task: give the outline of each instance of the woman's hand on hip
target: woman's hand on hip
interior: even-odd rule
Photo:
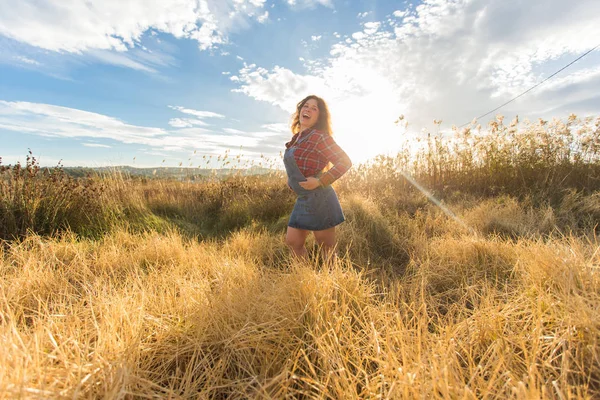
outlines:
[[[303,188],[307,190],[313,190],[321,186],[320,180],[314,177],[308,177],[306,181],[300,182],[299,181],[299,185]]]

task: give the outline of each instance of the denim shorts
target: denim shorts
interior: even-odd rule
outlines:
[[[299,195],[297,199],[289,220],[288,226],[299,229],[314,231],[318,231],[328,229],[344,222],[345,218],[343,213],[337,196],[334,190],[330,185],[324,187],[320,187],[305,194]]]

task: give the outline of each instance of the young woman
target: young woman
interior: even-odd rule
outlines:
[[[330,117],[327,105],[324,100],[314,95],[311,95],[298,102],[291,126],[293,137],[285,146],[284,161],[290,187],[298,196],[288,223],[286,238],[286,242],[296,257],[305,258],[307,254],[305,242],[310,230],[314,233],[316,242],[321,246],[326,256],[333,256],[336,243],[335,227],[345,219],[336,194],[330,184],[339,178],[353,165],[345,152],[337,145],[332,136]],[[325,171],[329,163],[334,166]]]

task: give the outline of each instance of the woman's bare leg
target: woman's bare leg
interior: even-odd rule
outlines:
[[[307,259],[307,251],[305,247],[305,242],[308,235],[309,231],[295,228],[288,226],[287,229],[285,242],[290,248],[295,256],[302,259]]]
[[[336,235],[335,226],[326,230],[314,231],[315,240],[322,250],[324,258],[328,262],[333,262],[336,257],[335,251],[336,243]]]

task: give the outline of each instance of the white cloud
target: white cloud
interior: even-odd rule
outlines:
[[[236,149],[243,145],[246,154],[260,154],[263,149],[271,145],[269,140],[281,133],[270,131],[257,131],[247,132],[229,128],[212,130],[196,126],[196,122],[188,124],[184,123],[171,129],[132,125],[112,117],[87,111],[47,104],[24,102],[12,102],[0,100],[0,130],[22,135],[33,135],[51,138],[83,138],[112,140],[116,142],[146,146],[146,152],[172,152],[176,153],[187,152],[191,149],[199,149],[205,154],[222,154],[225,149]],[[220,118],[220,114],[177,107],[187,113]],[[87,142],[82,145],[89,147],[111,147],[110,145]],[[6,156],[4,162],[11,161]],[[86,163],[77,162],[79,166]],[[72,166],[74,161],[70,160]]]
[[[381,24],[380,22],[368,22],[364,24],[364,30],[365,34],[370,35],[374,34],[379,28]]]
[[[400,133],[392,123],[399,114],[404,114],[412,127],[418,130],[431,124],[434,118],[458,125],[497,106],[541,80],[585,51],[595,46],[600,30],[596,15],[600,12],[600,2],[591,0],[569,3],[558,0],[531,0],[525,5],[517,0],[491,3],[485,0],[426,0],[417,7],[398,11],[393,14],[402,20],[389,23],[371,22],[364,24],[364,30],[353,34],[351,39],[333,45],[330,54],[319,69],[310,71],[310,75],[302,75],[281,67],[268,70],[256,65],[246,66],[240,70],[238,91],[258,100],[266,101],[292,113],[296,102],[309,93],[320,94],[330,102],[334,121],[342,141],[345,134],[359,144],[361,135],[369,134],[369,144],[378,140],[390,149]],[[581,103],[594,104],[600,109],[600,80],[595,69],[553,84],[529,93],[526,100],[516,102],[501,111],[520,113],[557,109],[551,104],[576,107]],[[575,88],[576,82],[587,82],[589,90],[579,83],[577,94],[566,91],[566,87]],[[572,75],[585,64],[581,64],[563,72]],[[600,51],[596,51],[588,56],[598,60]],[[357,153],[369,151],[355,145]]]
[[[273,123],[269,124],[266,124],[262,125],[262,128],[267,129],[267,130],[279,133],[287,133],[291,131],[290,129],[290,125],[285,123]]]
[[[246,132],[239,130],[231,128],[224,128],[223,131],[230,134],[245,134]]]
[[[318,5],[327,6],[325,7],[333,8],[333,1],[331,0],[287,0],[288,5],[293,6],[291,7],[306,8],[312,8]]]
[[[178,64],[178,60],[172,55],[177,51],[173,46],[172,46],[165,43],[148,45],[152,48],[145,48],[141,49],[137,48],[128,52],[131,58],[141,63],[155,68],[160,67],[169,67]]]
[[[238,80],[242,83],[241,87],[232,91],[236,92],[240,92],[259,100],[268,102],[278,106],[285,110],[292,110],[298,100],[297,97],[307,95],[313,92],[322,92],[325,88],[323,81],[319,78],[311,76],[304,76],[293,73],[291,70],[277,66],[271,71],[258,67],[254,64],[249,65],[245,65],[239,72]]]
[[[112,146],[102,144],[94,143],[83,143],[82,145],[86,147],[101,148],[112,148]]]
[[[0,100],[0,128],[12,131],[33,133],[45,136],[106,138],[120,141],[124,143],[144,143],[148,144],[163,140],[164,136],[168,136],[168,132],[160,128],[144,127],[127,124],[115,118],[91,112],[59,106],[46,104],[25,102],[9,102]]]
[[[0,34],[20,42],[48,50],[54,51],[79,53],[95,49],[125,51],[139,44],[144,33],[149,32],[154,35],[157,31],[170,34],[177,38],[188,38],[197,40],[200,49],[205,50],[227,42],[229,33],[248,25],[248,19],[264,19],[265,15],[257,12],[264,7],[265,0],[176,0],[149,4],[143,0],[107,0],[91,2],[85,2],[78,0],[24,0],[16,1],[2,0],[0,4]]]
[[[365,38],[367,35],[365,33],[361,32],[356,32],[352,34],[352,38],[356,40],[359,40]]]
[[[185,108],[180,106],[173,106],[169,105],[168,107],[186,114],[193,115],[199,118],[221,118],[219,119],[225,118],[225,116],[221,114],[216,113],[209,111],[200,111],[192,109]]]
[[[156,69],[141,62],[137,61],[133,59],[129,56],[123,53],[114,52],[103,50],[91,50],[88,54],[93,58],[103,63],[124,67],[146,72],[152,73],[156,73],[158,71]]]
[[[169,125],[176,128],[187,128],[195,126],[209,126],[209,124],[203,121],[198,119],[182,118],[174,118],[169,120]]]
[[[0,35],[0,62],[39,72],[61,79],[69,79],[70,72],[74,69],[78,69],[87,64],[99,63],[122,67],[153,74],[157,77],[162,78],[162,76],[156,74],[162,69],[177,65],[179,62],[174,55],[177,51],[176,47],[166,42],[160,43],[154,38],[150,36],[144,39],[144,44],[124,52],[106,50],[92,49],[82,54],[59,52],[54,52],[42,49],[7,38]]]
[[[169,120],[169,125],[176,128],[190,128],[196,126],[208,126],[211,125],[202,120],[204,119],[209,118],[215,118],[222,119],[226,117],[221,114],[216,113],[209,111],[202,111],[191,109],[186,108],[179,106],[175,106],[169,105],[168,107],[174,110],[179,111],[182,113],[196,117],[197,118],[174,118]]]
[[[322,37],[322,35],[312,35],[311,38],[312,41],[319,41]]]
[[[265,11],[264,14],[263,14],[256,18],[259,23],[266,23],[268,21],[269,13],[268,11]]]
[[[41,63],[35,60],[25,56],[14,56],[13,58],[18,61],[27,64],[37,66],[41,65]]]
[[[590,85],[590,90],[595,90],[592,84],[595,80],[600,80],[600,67],[596,67],[594,68],[587,68],[577,71],[565,76],[557,76],[543,85],[536,89],[540,94],[546,91],[553,91],[567,88],[573,85],[581,85],[579,84]]]

